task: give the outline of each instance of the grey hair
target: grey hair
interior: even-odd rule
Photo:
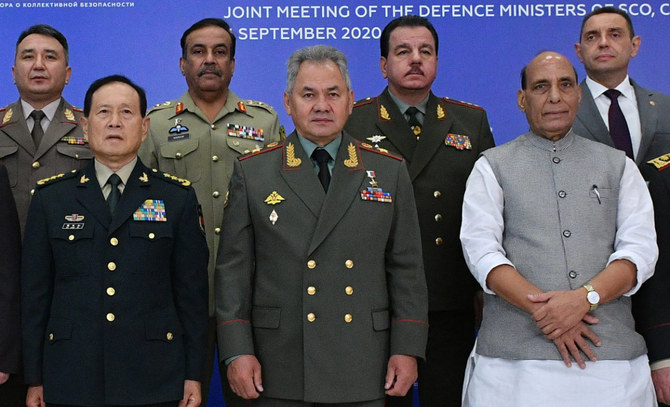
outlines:
[[[286,92],[291,93],[294,87],[300,66],[303,62],[310,61],[324,63],[328,61],[334,62],[337,66],[345,81],[348,90],[351,89],[351,82],[348,70],[346,56],[339,50],[333,47],[324,45],[316,45],[299,49],[292,54],[287,62],[287,75]]]

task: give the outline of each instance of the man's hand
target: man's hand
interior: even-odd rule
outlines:
[[[28,389],[26,399],[26,407],[45,407],[45,404],[43,396],[43,385],[36,385],[34,386],[29,386]]]
[[[1,372],[0,373],[0,385],[4,384],[9,378],[9,373]]]
[[[198,407],[201,403],[202,399],[201,392],[201,387],[200,382],[192,380],[185,380],[184,385],[184,394],[183,399],[179,402],[178,407]]]
[[[531,302],[544,304],[533,313],[532,317],[538,327],[546,336],[549,340],[554,340],[582,321],[587,314],[590,308],[586,298],[586,292],[580,287],[579,289],[567,291],[554,291],[533,295],[529,295],[528,298]],[[593,317],[589,315],[587,322],[592,323]]]
[[[256,357],[252,355],[243,355],[233,360],[228,366],[227,375],[231,389],[239,396],[245,399],[254,399],[258,398],[263,390],[261,372],[261,366]]]
[[[656,370],[652,370],[651,375],[654,385],[658,401],[665,404],[670,404],[670,367],[667,367]]]
[[[385,386],[386,394],[390,396],[404,396],[416,380],[418,376],[417,369],[417,363],[416,358],[412,356],[395,354],[391,356],[388,363]]]
[[[582,370],[587,367],[581,355],[580,350],[593,362],[597,361],[595,354],[585,339],[589,339],[595,346],[601,346],[601,340],[595,334],[582,320],[566,332],[558,337],[554,342],[560,353],[567,367],[571,367],[572,363],[570,356],[571,355]]]

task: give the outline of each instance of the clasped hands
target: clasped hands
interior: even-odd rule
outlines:
[[[572,367],[571,355],[582,370],[586,367],[581,351],[594,363],[597,359],[588,341],[597,346],[601,346],[601,340],[588,326],[598,323],[599,319],[588,313],[590,307],[586,299],[586,293],[581,287],[575,290],[565,291],[553,291],[537,294],[529,294],[528,299],[538,306],[532,314],[532,319],[548,339],[552,340],[558,349],[567,367]]]

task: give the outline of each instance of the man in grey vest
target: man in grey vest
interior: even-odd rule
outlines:
[[[644,182],[634,162],[621,151],[577,136],[571,129],[577,113],[581,94],[574,68],[564,56],[553,52],[541,52],[523,69],[517,102],[529,122],[530,131],[505,145],[485,151],[477,162],[468,180],[464,201],[461,237],[466,261],[485,292],[483,320],[477,343],[469,361],[464,390],[463,406],[574,405],[655,405],[655,396],[643,338],[635,332],[629,298],[652,273],[658,255],[651,200]]]

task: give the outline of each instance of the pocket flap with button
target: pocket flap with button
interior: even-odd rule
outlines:
[[[60,318],[52,318],[49,322],[47,326],[46,333],[49,343],[52,344],[62,340],[70,340],[72,335],[72,321],[68,319]]]
[[[170,159],[180,159],[197,150],[198,146],[198,139],[187,139],[174,142],[168,142],[160,146],[160,153],[162,157]]]
[[[147,340],[154,340],[158,341],[171,342],[182,334],[181,326],[176,322],[170,322],[170,320],[166,318],[157,318],[153,319],[149,319],[145,321],[145,336]]]

